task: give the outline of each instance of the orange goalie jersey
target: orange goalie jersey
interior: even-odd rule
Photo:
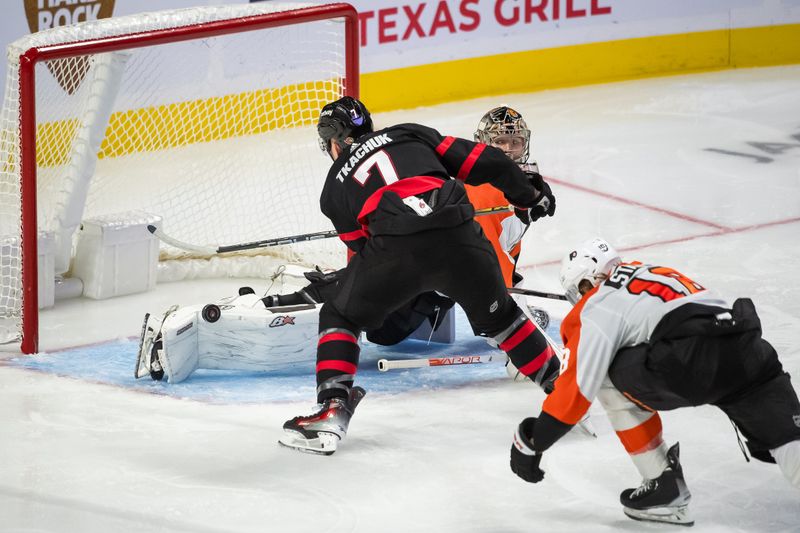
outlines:
[[[545,399],[542,410],[563,423],[574,426],[588,410],[595,398],[618,350],[647,342],[659,322],[667,313],[685,304],[694,303],[730,309],[730,304],[673,269],[633,262],[621,264],[614,269],[607,280],[584,295],[562,322],[561,333],[565,348],[561,374],[555,383],[555,390]]]
[[[507,251],[501,242],[501,236],[503,232],[503,221],[511,217],[518,220],[512,211],[487,215],[478,216],[474,218],[481,226],[485,235],[492,245],[499,261],[505,282],[507,287],[513,287],[512,276],[521,249],[520,240],[512,244],[511,249]],[[475,186],[466,185],[468,197],[476,211],[509,204],[508,200],[504,197],[503,193],[489,184]]]
[[[513,273],[521,251],[521,240],[527,228],[523,222],[511,211],[500,213],[477,216],[475,218],[482,228],[485,235],[492,245],[498,258],[505,282],[507,287],[514,287]],[[508,201],[501,191],[489,184],[475,186],[465,185],[469,199],[476,211],[508,205]],[[538,172],[538,166],[534,163],[525,163],[522,169]]]

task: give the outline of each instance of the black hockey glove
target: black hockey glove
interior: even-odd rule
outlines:
[[[317,303],[324,303],[333,297],[337,290],[337,283],[343,274],[344,269],[331,272],[324,272],[317,266],[314,271],[305,272],[304,275],[310,283],[302,290]]]
[[[540,174],[536,172],[525,172],[531,183],[541,194],[536,198],[532,207],[525,209],[515,207],[515,214],[524,224],[528,225],[546,216],[553,216],[556,208],[556,204],[555,197],[552,192],[549,185],[545,182]]]
[[[542,481],[545,473],[539,466],[542,456],[542,454],[533,450],[532,434],[537,420],[535,417],[530,417],[523,420],[517,428],[512,445],[510,455],[510,466],[512,471],[519,477],[527,482],[536,483]]]

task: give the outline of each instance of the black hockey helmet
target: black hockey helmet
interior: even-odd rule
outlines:
[[[317,127],[320,146],[323,151],[330,154],[330,142],[334,141],[342,147],[350,144],[359,137],[374,130],[370,114],[362,102],[350,96],[346,96],[324,106],[321,110]]]

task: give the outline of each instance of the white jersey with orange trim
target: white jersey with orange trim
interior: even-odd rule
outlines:
[[[545,399],[543,411],[565,424],[575,425],[588,410],[595,398],[618,350],[647,342],[658,324],[666,314],[683,305],[693,303],[731,309],[731,303],[672,269],[633,262],[621,264],[611,272],[609,279],[583,296],[562,322],[561,333],[565,348],[561,374],[555,383],[555,390]]]

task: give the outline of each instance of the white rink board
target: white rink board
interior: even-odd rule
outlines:
[[[776,2],[769,0],[606,0],[459,0],[444,2],[411,2],[403,0],[352,0],[351,4],[359,10],[362,45],[362,72],[367,73],[419,65],[523,51],[635,38],[737,28],[800,23],[800,5],[796,2]]]

